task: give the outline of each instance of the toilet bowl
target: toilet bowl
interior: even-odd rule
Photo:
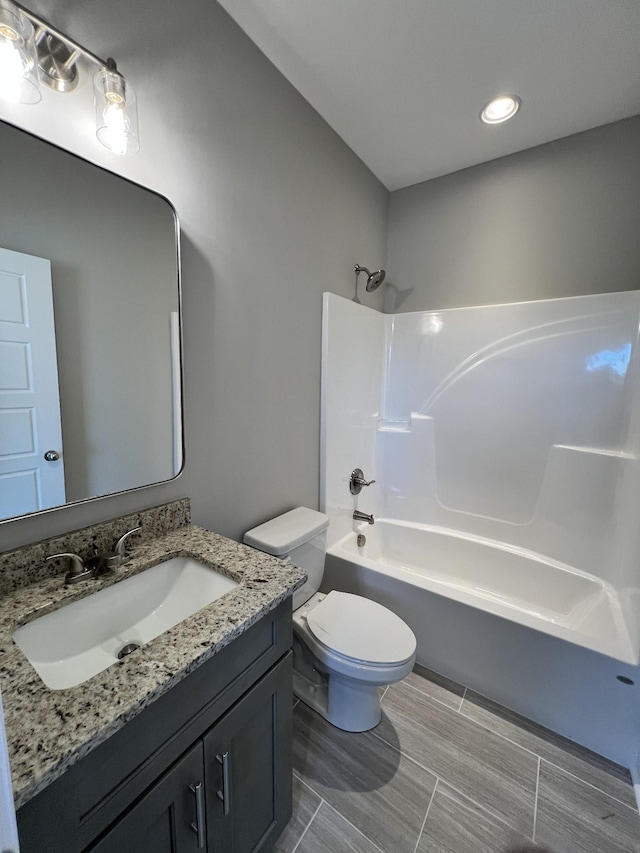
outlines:
[[[250,530],[244,537],[245,544],[292,562],[307,572],[307,583],[294,594],[293,606],[294,654],[293,690],[299,698],[338,728],[355,732],[367,730],[377,725],[381,717],[379,687],[401,680],[412,670],[415,661],[416,639],[410,628],[395,614],[381,605],[364,597],[334,590],[326,594],[318,592],[323,576],[326,533],[329,521],[325,514],[300,507]]]

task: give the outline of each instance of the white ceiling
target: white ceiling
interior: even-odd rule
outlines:
[[[220,0],[222,5],[268,57],[389,189],[393,190],[591,128],[640,113],[640,0]],[[514,120],[498,126],[484,126],[477,116],[490,97],[503,93],[516,93],[524,104]]]

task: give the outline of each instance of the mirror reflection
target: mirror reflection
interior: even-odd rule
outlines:
[[[179,473],[182,463],[178,249],[175,211],[165,198],[0,121],[0,169],[3,177],[0,198],[0,520],[171,479]]]

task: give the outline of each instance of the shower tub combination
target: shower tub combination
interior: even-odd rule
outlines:
[[[330,294],[325,294],[323,332],[322,450],[321,505],[331,518],[324,587],[363,594],[394,610],[411,626],[418,640],[418,661],[627,767],[637,768],[640,742],[640,527],[640,366],[637,350],[640,293],[633,292],[518,304],[386,316]],[[376,483],[353,498],[348,490],[349,474],[357,465]],[[355,509],[374,514],[375,524],[353,522]]]
[[[383,518],[376,520],[374,525],[360,525],[356,531],[367,540],[359,547],[357,535],[348,534],[330,549],[331,555],[416,588],[440,595],[593,650],[617,657],[630,663],[637,663],[637,648],[633,645],[617,593],[610,584],[531,551],[480,537],[430,525],[418,524]]]

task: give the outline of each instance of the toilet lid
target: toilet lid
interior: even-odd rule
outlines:
[[[321,643],[342,656],[372,664],[386,665],[406,662],[416,651],[416,638],[410,628],[395,614],[380,604],[360,596],[332,590],[321,603],[308,612],[307,625],[314,637]]]

